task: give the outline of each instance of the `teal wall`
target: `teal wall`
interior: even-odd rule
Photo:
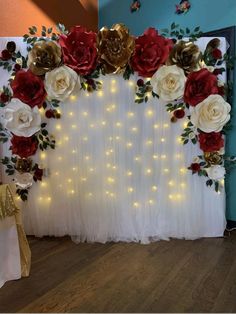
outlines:
[[[152,26],[158,29],[169,27],[173,21],[184,27],[194,28],[196,26],[200,26],[202,31],[209,31],[230,26],[236,25],[236,0],[190,0],[192,7],[186,15],[175,15],[175,6],[180,0],[141,0],[142,6],[140,10],[131,14],[129,8],[130,4],[133,0],[99,0],[99,27],[106,26],[110,26],[115,23],[122,22],[128,26],[132,34],[137,35],[142,34],[146,28]],[[227,218],[236,221],[236,170],[233,170],[227,177],[226,189],[227,191]],[[236,155],[236,99],[235,99],[232,112],[233,116],[232,119],[233,129],[230,133],[227,139],[227,154]],[[234,85],[234,91],[236,87],[236,82]]]

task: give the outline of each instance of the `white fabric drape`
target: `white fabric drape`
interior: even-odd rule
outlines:
[[[170,116],[166,111],[165,104],[155,98],[141,104],[134,104],[136,75],[128,81],[117,75],[108,75],[101,78],[103,82],[102,91],[89,94],[82,91],[61,105],[62,118],[58,120],[47,120],[50,132],[55,135],[57,142],[55,151],[51,150],[39,154],[33,158],[48,169],[42,183],[34,184],[30,191],[28,202],[23,204],[24,226],[27,234],[33,234],[38,236],[49,235],[62,236],[68,234],[74,236],[75,241],[140,241],[147,244],[150,240],[165,239],[172,237],[191,239],[222,236],[225,228],[225,193],[218,194],[211,188],[205,186],[205,179],[192,174],[186,168],[191,164],[193,157],[202,154],[197,145],[190,144],[183,146],[179,141],[185,120],[180,120],[176,123],[170,123]],[[210,38],[202,38],[198,44],[203,50]],[[221,37],[222,52],[226,51],[226,41]],[[4,155],[8,154],[7,145],[3,145]],[[6,75],[0,79],[1,85],[5,83]],[[1,42],[1,49],[8,39],[4,38]]]
[[[15,216],[11,216],[4,219],[0,221],[0,288],[4,285],[5,281],[14,280],[21,278],[21,269],[20,254],[18,238]]]

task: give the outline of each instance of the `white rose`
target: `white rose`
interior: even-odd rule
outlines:
[[[60,101],[62,101],[69,97],[70,95],[73,91],[75,87],[75,86],[80,87],[79,77],[78,76],[76,72],[72,69],[66,66],[61,66],[51,71],[46,73],[45,78],[45,88],[50,99],[56,99]]]
[[[30,137],[31,136],[40,130],[41,126],[41,118],[39,110],[37,106],[32,108],[18,99],[13,97],[9,104],[4,108],[3,113],[3,123],[4,127],[14,134],[18,136]]]
[[[191,120],[192,124],[204,132],[208,133],[213,132],[220,132],[225,124],[229,121],[230,117],[229,113],[232,107],[226,102],[222,96],[218,95],[210,95],[203,101],[196,106],[192,108],[191,113]]]
[[[32,187],[33,181],[33,176],[32,174],[27,172],[25,173],[21,173],[17,172],[14,179],[16,185],[21,188],[24,189],[26,189],[30,187],[31,185]]]
[[[224,178],[225,174],[225,168],[222,166],[218,165],[214,165],[208,168],[206,168],[207,173],[209,178],[213,180],[220,180]]]
[[[164,65],[156,71],[156,72],[151,79],[151,84],[155,93],[159,95],[160,99],[164,100],[165,101],[173,101],[173,100],[181,98],[183,96],[186,79],[183,69],[182,69],[175,65],[167,66]]]

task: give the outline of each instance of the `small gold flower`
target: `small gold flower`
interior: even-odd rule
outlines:
[[[129,30],[122,24],[114,24],[111,29],[104,27],[99,31],[98,36],[98,44],[99,54],[103,69],[105,73],[118,73],[124,69],[128,62],[134,50],[135,44],[134,38],[129,35]]]
[[[222,156],[217,152],[205,152],[204,155],[205,161],[210,165],[217,165],[221,164],[222,160]]]
[[[169,57],[167,61],[167,65],[176,65],[184,70],[185,74],[187,74],[200,68],[199,63],[199,62],[201,58],[201,54],[199,49],[198,46],[191,42],[187,42],[182,40],[175,45],[171,51]]]
[[[18,158],[15,165],[15,169],[19,172],[22,173],[26,172],[30,172],[32,167],[32,160],[28,158]]]
[[[44,41],[42,40],[35,43],[31,51],[29,52],[28,57],[28,66],[32,72],[36,75],[43,75],[47,72],[53,69],[59,65],[61,61],[61,49],[59,45],[52,41]]]

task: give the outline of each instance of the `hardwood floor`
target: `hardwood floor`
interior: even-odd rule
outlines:
[[[52,238],[46,237],[41,240],[30,236],[29,240],[32,252],[32,267],[30,277],[5,284],[0,290],[0,312],[107,312],[236,312],[236,235],[232,233],[230,237],[214,239],[204,239],[193,241],[175,240],[158,242],[147,245],[142,245],[133,243],[87,244],[75,244],[68,238]]]

